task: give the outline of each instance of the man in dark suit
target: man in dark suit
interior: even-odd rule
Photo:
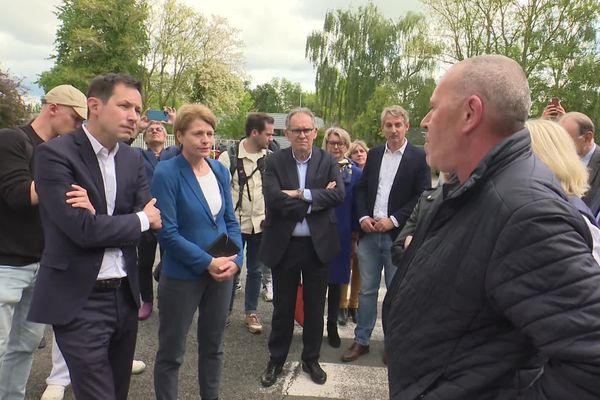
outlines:
[[[412,212],[421,193],[431,186],[431,173],[425,159],[424,151],[408,142],[405,136],[409,126],[408,112],[399,106],[392,106],[384,109],[381,115],[382,131],[387,140],[385,144],[372,148],[369,152],[362,176],[357,186],[355,197],[357,213],[359,217],[361,232],[358,249],[361,283],[357,321],[354,341],[350,348],[345,351],[342,357],[343,361],[350,362],[369,352],[370,339],[377,317],[378,290],[380,285],[382,266],[384,270],[386,286],[390,284],[396,269],[391,260],[391,247],[395,238]]]
[[[134,150],[118,141],[127,140],[136,127],[141,109],[140,83],[127,76],[107,73],[92,80],[88,94],[88,122],[73,133],[39,146],[36,153],[36,186],[40,201],[40,213],[44,231],[45,245],[29,315],[31,321],[53,325],[57,343],[68,365],[75,398],[113,400],[127,398],[131,368],[137,333],[137,310],[139,306],[139,285],[136,264],[136,245],[143,231],[161,228],[160,214],[150,197],[142,160]],[[81,198],[65,199],[74,183],[85,189],[93,210],[73,207]]]
[[[594,141],[594,135],[595,131],[593,121],[586,115],[579,112],[568,112],[560,118],[559,123],[569,134],[573,139],[575,143],[577,152],[580,157],[582,162],[587,166],[589,174],[588,182],[590,187],[582,199],[590,208],[595,216],[600,210],[600,150]]]
[[[272,327],[268,345],[270,357],[267,367],[261,378],[262,385],[267,387],[274,384],[286,359],[293,336],[294,316],[297,288],[302,274],[304,294],[304,319],[302,365],[303,370],[309,373],[314,383],[324,384],[327,376],[318,363],[323,332],[323,315],[328,276],[327,264],[339,250],[340,246],[337,234],[334,208],[343,202],[344,188],[336,161],[324,151],[312,146],[316,135],[314,114],[308,108],[296,108],[289,113],[286,120],[286,135],[291,144],[290,148],[276,152],[267,158],[263,181],[266,211],[260,254],[260,258],[272,271],[274,293]]]

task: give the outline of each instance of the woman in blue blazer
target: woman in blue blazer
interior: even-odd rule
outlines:
[[[158,289],[159,323],[159,342],[155,365],[154,382],[157,399],[178,399],[178,371],[184,358],[186,337],[194,315],[198,309],[197,341],[198,345],[198,378],[201,399],[217,399],[223,358],[222,343],[232,289],[232,279],[242,264],[242,253],[227,257],[213,257],[207,251],[221,234],[225,234],[241,249],[241,237],[239,225],[232,204],[229,171],[218,162],[209,158],[214,142],[215,116],[207,107],[197,104],[183,106],[177,113],[174,128],[178,140],[182,147],[182,153],[176,157],[158,164],[154,173],[152,191],[161,212],[163,227],[158,234],[160,245],[164,250],[162,271]]]

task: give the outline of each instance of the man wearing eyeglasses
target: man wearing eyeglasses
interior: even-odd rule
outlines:
[[[139,320],[146,320],[151,314],[153,310],[153,297],[152,270],[155,259],[157,244],[157,240],[154,232],[150,230],[142,233],[138,249],[138,265],[140,273],[140,292],[142,303],[138,313]],[[171,158],[179,154],[179,149],[174,146],[165,148],[166,136],[166,130],[162,123],[157,121],[150,121],[144,132],[143,137],[147,150],[137,148],[143,159],[148,182],[152,182],[154,170],[159,161],[163,161]]]
[[[560,118],[559,123],[569,134],[574,140],[577,152],[580,157],[582,162],[588,167],[589,173],[588,181],[590,188],[586,194],[582,198],[591,209],[595,216],[600,209],[600,201],[594,201],[596,197],[600,197],[599,188],[600,190],[600,148],[594,143],[594,125],[591,119],[585,114],[578,112],[568,112]]]
[[[336,226],[335,207],[344,201],[344,184],[340,177],[338,163],[323,150],[312,146],[317,133],[314,114],[307,108],[296,108],[289,113],[286,120],[286,135],[292,146],[267,156],[263,182],[266,211],[260,254],[261,260],[271,269],[274,289],[272,327],[268,344],[270,359],[260,381],[265,388],[274,384],[286,360],[293,336],[294,316],[297,288],[301,277],[303,284],[304,317],[302,367],[316,384],[325,384],[327,376],[318,363],[324,325],[323,315],[328,276],[327,263],[336,255],[340,248]]]

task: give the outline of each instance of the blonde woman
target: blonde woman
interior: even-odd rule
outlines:
[[[352,239],[352,250],[351,279],[350,284],[342,284],[340,288],[340,310],[338,316],[338,321],[340,325],[346,325],[349,317],[356,323],[356,312],[358,308],[358,302],[360,287],[360,275],[358,262],[358,258],[356,252],[358,240],[358,234],[355,234]],[[361,171],[366,163],[369,149],[366,143],[361,140],[355,140],[349,145],[346,156],[351,159],[355,166]],[[350,294],[348,297],[348,289],[350,286]]]
[[[570,202],[581,212],[593,238],[593,246],[592,253],[597,262],[600,263],[600,230],[593,215],[581,198],[589,188],[588,181],[588,172],[586,168],[581,162],[576,150],[575,144],[567,131],[554,121],[540,119],[527,121],[526,126],[530,132],[533,153],[553,172],[560,182],[562,187]]]

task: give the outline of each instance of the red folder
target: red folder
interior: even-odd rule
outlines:
[[[303,286],[301,282],[298,286],[297,291],[295,310],[295,314],[294,317],[297,322],[300,326],[304,326],[304,313],[303,290]]]

